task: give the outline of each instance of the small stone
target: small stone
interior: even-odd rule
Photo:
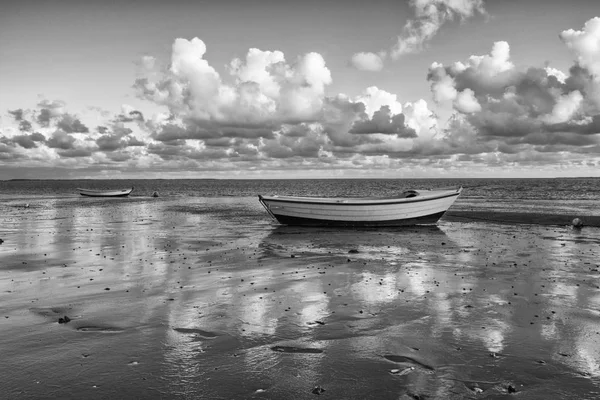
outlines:
[[[71,319],[67,316],[63,316],[65,317],[59,318],[58,323],[61,324],[65,324],[71,321]]]
[[[410,373],[414,370],[415,370],[415,367],[409,367],[402,370],[398,369],[394,369],[390,370],[390,374],[400,376],[406,375]]]
[[[517,391],[515,387],[511,385],[508,385],[507,389],[508,393],[516,393]]]
[[[312,393],[318,395],[320,395],[325,392],[325,389],[319,386],[317,386],[313,388]]]
[[[582,228],[584,225],[583,221],[579,218],[574,218],[572,222],[572,226],[575,228]]]
[[[360,252],[356,249],[351,249],[347,252],[351,254],[356,254]]]

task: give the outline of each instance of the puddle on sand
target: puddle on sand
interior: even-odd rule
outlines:
[[[313,353],[311,354],[323,353],[323,350],[315,348],[302,348],[290,346],[275,346],[270,349],[277,352],[292,353]]]
[[[108,327],[88,326],[85,326],[77,328],[77,331],[84,332],[92,332],[111,333],[118,333],[123,332],[123,329],[114,327]]]

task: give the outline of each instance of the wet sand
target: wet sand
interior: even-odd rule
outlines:
[[[255,198],[165,198],[90,199],[72,198],[21,201],[17,199],[0,203],[0,349],[0,391],[6,399],[50,398],[279,399],[462,399],[467,398],[600,399],[600,229],[499,223],[450,217],[434,227],[375,230],[301,229],[274,225]]]

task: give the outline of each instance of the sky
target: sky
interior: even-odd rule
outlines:
[[[462,0],[278,1],[132,0],[123,3],[82,0],[6,0],[0,8],[0,179],[153,178],[416,178],[555,177],[600,176],[600,4],[595,0]]]

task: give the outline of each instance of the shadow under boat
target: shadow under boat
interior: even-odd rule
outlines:
[[[396,234],[403,235],[413,233],[439,235],[445,235],[445,232],[437,225],[423,225],[401,226],[364,227],[340,226],[303,226],[281,225],[274,225],[268,235],[304,235],[341,234],[339,235],[364,233],[377,235],[380,234]]]

